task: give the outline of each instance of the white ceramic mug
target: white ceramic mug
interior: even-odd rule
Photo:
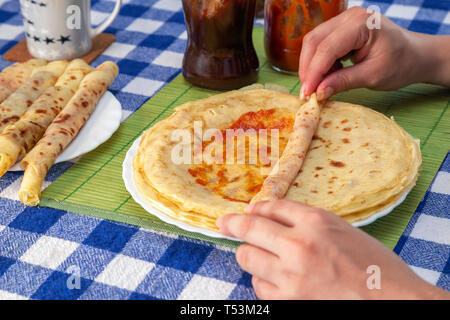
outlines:
[[[96,28],[92,28],[90,15],[91,11],[91,0],[20,0],[21,9],[26,36],[27,46],[30,54],[35,57],[50,60],[72,59],[83,55],[90,51],[92,47],[92,39],[104,31],[118,15],[121,6],[122,0],[116,0],[116,4],[112,13],[105,21]]]

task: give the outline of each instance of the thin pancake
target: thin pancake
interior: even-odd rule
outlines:
[[[7,127],[0,135],[0,177],[33,147],[42,136],[47,128],[53,120],[66,105],[77,89],[85,75],[94,69],[81,59],[76,59],[71,62],[66,69],[63,75],[60,76],[54,87],[47,88],[44,92],[27,110],[18,121]]]
[[[11,94],[15,91],[27,80],[28,80],[34,70],[38,67],[46,65],[48,63],[44,60],[40,59],[32,59],[25,62],[12,65],[4,69],[0,74],[0,103],[7,99]]]
[[[403,193],[414,185],[421,162],[420,151],[416,141],[409,136],[403,129],[392,120],[380,113],[368,108],[341,102],[327,102],[322,111],[320,123],[312,142],[300,174],[296,178],[292,186],[286,195],[287,199],[296,200],[331,211],[342,216],[371,209],[399,194]]]
[[[281,156],[273,170],[265,180],[259,193],[252,198],[251,203],[262,201],[272,201],[282,199],[287,192],[292,182],[296,177],[303,164],[308,149],[319,122],[320,110],[320,106],[317,101],[315,94],[313,94],[308,102],[303,105],[297,112],[293,129],[288,142]]]
[[[184,211],[168,200],[160,196],[159,192],[152,187],[146,180],[144,171],[137,173],[136,168],[144,168],[143,157],[135,157],[133,161],[134,174],[134,178],[139,191],[151,205],[154,208],[172,218],[198,227],[213,230],[217,230],[217,227],[215,223],[216,219],[193,212]],[[146,132],[149,134],[157,129],[165,122],[161,121]]]
[[[265,127],[270,123],[283,123],[285,118],[294,117],[300,106],[296,97],[279,93],[270,93],[266,90],[250,90],[242,93],[232,92],[185,104],[177,108],[174,114],[154,127],[143,135],[133,166],[135,179],[139,190],[151,205],[167,215],[194,225],[216,230],[214,223],[216,218],[229,213],[242,213],[249,200],[259,191],[258,183],[266,177],[256,169],[265,167],[258,163],[252,165],[232,164],[209,164],[202,162],[195,164],[173,163],[172,152],[179,141],[172,141],[172,132],[177,129],[192,130],[194,120],[202,121],[204,130],[214,128],[222,130],[233,126],[240,119],[251,119],[244,126],[252,125]],[[421,162],[420,150],[417,142],[392,120],[369,108],[340,102],[327,102],[322,108],[318,126],[301,169],[284,198],[303,202],[332,211],[350,222],[365,218],[396,203],[403,194],[414,186]],[[255,115],[266,114],[268,110],[272,110],[268,119],[262,122]],[[193,140],[183,143],[195,148]]]
[[[284,93],[261,89],[245,91],[233,91],[179,106],[171,117],[163,121],[157,130],[145,132],[136,157],[140,158],[136,163],[143,167],[134,167],[135,175],[140,175],[148,187],[158,191],[160,197],[166,199],[183,212],[192,212],[202,216],[216,218],[227,213],[241,212],[259,190],[272,165],[278,160],[278,154],[283,151],[293,127],[295,115],[302,103],[297,97]],[[207,138],[203,141],[204,161],[176,164],[173,158],[174,152],[181,143],[179,139],[173,139],[173,133],[181,129],[193,136],[195,120],[202,124],[204,134],[210,129],[222,133],[223,140],[210,142]],[[229,164],[224,157],[222,163],[206,161],[210,146],[223,145],[220,154],[225,151],[227,141],[234,141],[234,156]],[[257,146],[258,158],[255,163],[250,163],[249,159],[240,163],[237,151],[245,145],[245,154],[249,156],[252,144]],[[228,138],[225,133],[229,130],[234,130],[235,137]],[[263,136],[259,130],[266,130],[267,140]],[[195,150],[194,139],[189,144]],[[272,144],[272,136],[278,145]],[[275,139],[278,132],[279,140]],[[263,155],[266,148],[267,156]],[[141,186],[143,191],[147,186]]]
[[[79,88],[66,106],[47,129],[43,137],[21,162],[21,167],[25,170],[24,177],[19,193],[19,197],[24,204],[32,206],[39,204],[42,184],[48,171],[60,153],[71,143],[97,106],[99,100],[114,80],[118,73],[118,67],[112,62],[108,61],[103,63],[85,77],[82,81]]]
[[[54,61],[44,66],[37,68],[33,73],[30,78],[4,101],[0,105],[0,133],[9,125],[19,120],[22,115],[24,114],[27,109],[42,93],[45,90],[49,87],[53,86],[57,80],[59,76],[61,76],[68,64],[68,61]]]

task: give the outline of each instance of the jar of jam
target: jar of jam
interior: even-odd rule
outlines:
[[[298,73],[299,61],[303,37],[317,25],[337,15],[346,8],[346,0],[265,0],[265,35],[264,40],[267,59],[275,70],[290,73]]]
[[[264,6],[265,0],[256,0],[256,12],[255,17],[258,18],[263,18],[264,16]]]
[[[259,64],[252,40],[252,34],[255,11],[256,0],[182,0],[188,36],[188,42],[183,61],[183,75],[190,82],[196,85],[213,89],[234,89],[256,82]]]

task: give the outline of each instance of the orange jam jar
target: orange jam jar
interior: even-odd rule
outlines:
[[[347,5],[346,0],[265,0],[265,35],[264,40],[266,55],[270,63],[275,70],[288,73],[298,73],[299,59],[302,46],[303,37],[316,26],[344,11]]]

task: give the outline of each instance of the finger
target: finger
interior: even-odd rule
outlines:
[[[329,98],[330,97],[334,94],[336,93],[333,88],[334,87],[329,86],[326,86],[320,90],[319,91],[320,83],[319,86],[317,90],[316,89],[317,97],[318,101],[322,101]],[[328,75],[333,73],[343,68],[343,66],[341,62],[340,61],[336,61],[334,65],[332,67],[329,72],[325,77],[325,79]]]
[[[371,78],[376,77],[376,74],[369,69],[365,63],[362,63],[349,67],[341,69],[326,76],[324,80],[320,83],[317,89],[317,94],[320,100],[327,99],[332,95],[344,91],[356,88],[366,87],[370,87],[372,82]]]
[[[273,254],[267,251],[251,245],[247,244],[243,244],[238,247],[236,251],[236,259],[241,268],[251,274],[258,277],[274,283],[276,282],[276,278],[278,275],[277,268],[279,268],[279,258]]]
[[[304,36],[302,43],[302,48],[300,56],[299,65],[299,77],[302,83],[303,83],[307,69],[313,57],[316,50],[318,44],[324,40],[328,35],[338,28],[345,24],[348,18],[352,15],[354,10],[346,10],[340,14],[320,24]]]
[[[270,300],[279,299],[280,295],[280,289],[275,285],[267,281],[257,277],[253,276],[252,279],[252,284],[255,291],[256,296],[260,299],[265,300]]]
[[[288,201],[282,200],[278,200],[269,202],[265,201],[252,204],[248,206],[243,210],[248,214],[258,215],[269,219],[275,221],[288,227],[293,227],[295,224],[295,220],[292,215],[290,206]]]
[[[293,227],[296,223],[301,212],[305,211],[311,208],[311,207],[303,203],[295,201],[283,200],[276,200],[278,201],[266,202],[258,202],[250,205],[245,208],[246,213],[254,215],[258,215],[277,222],[284,225],[288,227]]]
[[[302,43],[302,47],[300,55],[299,66],[299,79],[303,82],[307,68],[313,57],[316,50],[317,45],[331,33],[335,28],[339,26],[339,21],[343,19],[341,16],[337,16],[319,25],[304,36]]]
[[[341,61],[339,60],[337,60],[333,65],[329,71],[329,73],[328,74],[333,72],[338,71],[338,70],[343,68],[343,65]]]
[[[240,239],[248,243],[259,247],[269,251],[275,254],[280,251],[283,245],[282,236],[286,234],[288,228],[276,222],[270,220],[266,218],[255,215],[230,214],[220,218],[217,223],[220,230],[223,234]]]
[[[336,61],[353,50],[357,50],[363,47],[369,37],[369,33],[367,28],[361,24],[348,24],[348,27],[337,30],[328,35],[318,46],[312,59],[307,69],[305,78],[302,86],[304,95],[308,96],[315,92],[319,84],[324,78]]]

